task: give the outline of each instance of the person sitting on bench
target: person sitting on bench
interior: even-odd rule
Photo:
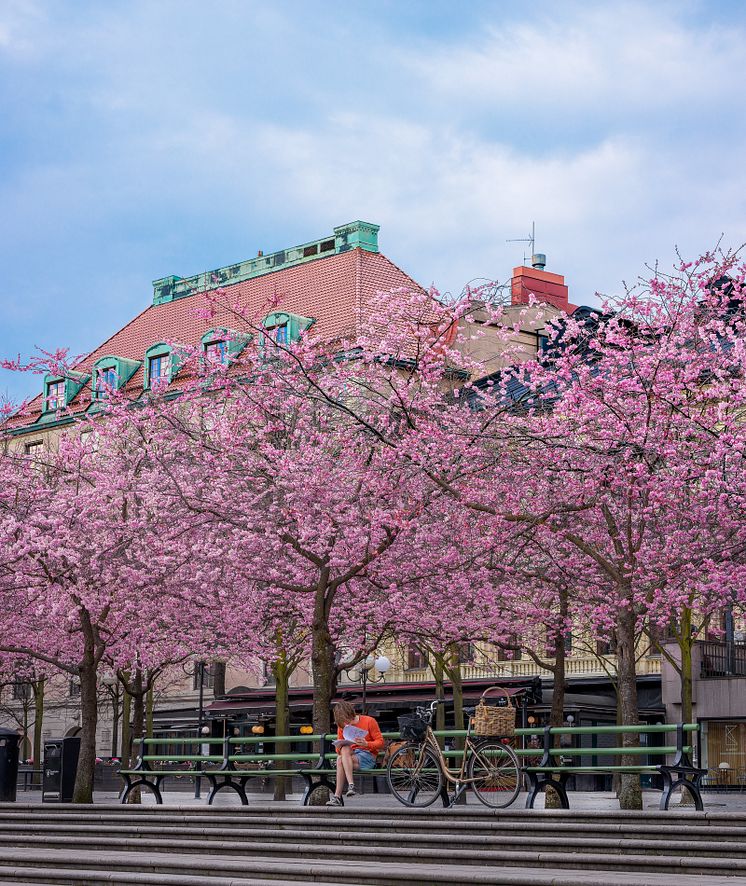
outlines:
[[[347,784],[346,797],[355,796],[354,769],[368,770],[375,768],[376,757],[384,746],[384,741],[377,721],[372,717],[362,714],[356,714],[354,707],[348,702],[343,701],[335,704],[333,709],[334,719],[337,726],[337,739],[334,743],[337,754],[336,791],[325,805],[332,806],[342,806],[342,795],[345,783]]]

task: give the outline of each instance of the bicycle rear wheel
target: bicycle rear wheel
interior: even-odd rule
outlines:
[[[469,762],[469,776],[474,793],[483,804],[491,808],[504,808],[512,804],[519,794],[521,783],[520,765],[512,748],[496,739],[492,740],[488,739],[475,747]]]
[[[443,787],[443,776],[438,758],[426,746],[412,743],[404,746],[395,752],[389,760],[387,771],[387,781],[393,795],[405,806],[423,808],[431,805],[441,794]]]

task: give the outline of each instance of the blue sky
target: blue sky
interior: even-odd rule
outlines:
[[[522,259],[522,245],[505,243],[537,224],[537,249],[548,253],[548,269],[565,274],[575,303],[594,303],[594,291],[616,293],[655,260],[670,264],[676,245],[689,257],[711,247],[722,233],[728,246],[746,241],[746,3],[467,2],[380,0],[374,3],[153,0],[122,2],[0,0],[0,355],[29,354],[37,346],[83,352],[99,343],[150,302],[152,279],[172,274],[186,275],[319,237],[357,217],[381,224],[381,249],[422,283],[458,291],[472,277],[504,280]],[[39,388],[40,379],[0,374],[0,390],[17,397]]]

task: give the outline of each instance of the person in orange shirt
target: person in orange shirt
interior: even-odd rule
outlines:
[[[343,789],[346,781],[347,786],[346,797],[353,797],[356,793],[354,782],[354,769],[375,769],[376,757],[383,749],[384,741],[378,723],[374,718],[363,714],[356,714],[354,707],[348,702],[343,701],[335,704],[333,710],[334,719],[337,726],[337,739],[335,746],[337,757],[336,787],[335,794],[327,802],[326,806],[341,806]],[[351,727],[347,731],[356,737],[351,741],[345,734],[345,727]],[[354,730],[358,730],[365,734],[359,734]]]

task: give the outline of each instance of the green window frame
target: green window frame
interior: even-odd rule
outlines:
[[[221,364],[226,365],[233,361],[245,348],[252,339],[252,334],[241,333],[226,327],[218,327],[208,330],[201,338],[201,359],[205,366],[214,361],[208,360],[208,348],[215,346],[222,345]]]
[[[179,367],[172,346],[164,342],[158,342],[147,349],[145,353],[144,365],[143,386],[146,390],[151,388],[153,370],[157,367],[159,380],[163,380],[166,384],[170,384],[177,372]]]
[[[104,374],[108,381],[108,385],[115,390],[123,388],[129,381],[142,364],[138,361],[113,355],[108,355],[98,359],[94,364],[91,382],[92,398],[93,403],[106,401],[108,395],[104,388],[99,386],[99,382]]]
[[[50,374],[45,375],[43,383],[43,402],[42,411],[44,416],[53,417],[56,412],[67,407],[89,379],[89,375],[71,371],[66,376]]]
[[[268,355],[272,348],[266,347],[267,339],[270,339],[283,347],[294,343],[299,340],[302,334],[314,324],[315,319],[305,317],[284,311],[275,311],[266,316],[262,322],[262,326],[265,331],[261,334],[260,345],[262,351],[267,350]]]

